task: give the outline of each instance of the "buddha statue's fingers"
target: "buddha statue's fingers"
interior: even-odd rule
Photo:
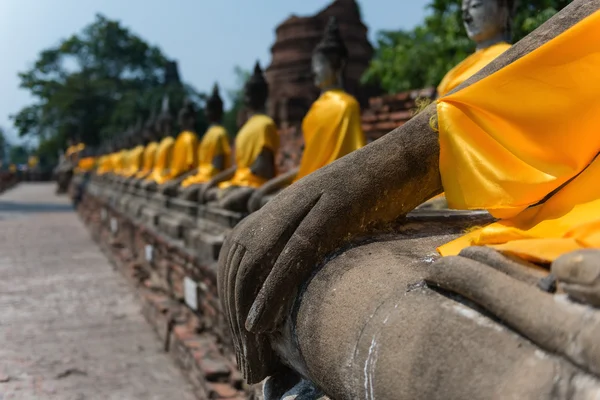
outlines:
[[[299,199],[287,215],[279,210],[262,210],[251,215],[241,222],[228,237],[220,253],[218,274],[219,294],[234,338],[238,364],[246,379],[252,383],[258,382],[276,370],[279,364],[266,335],[249,332],[245,327],[245,322],[256,297],[277,259],[297,227],[313,207],[317,199],[306,196]],[[277,308],[277,303],[269,305]],[[293,286],[290,290],[296,290]]]
[[[580,302],[591,305],[595,307],[600,307],[600,249],[585,249],[566,254],[558,258],[552,265],[552,272],[558,280],[561,288],[572,298]]]

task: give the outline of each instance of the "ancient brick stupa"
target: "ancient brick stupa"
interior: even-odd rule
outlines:
[[[281,128],[298,124],[319,94],[318,89],[313,85],[311,71],[311,58],[314,47],[321,39],[329,17],[333,16],[337,18],[342,36],[349,51],[349,58],[345,73],[345,89],[358,98],[362,105],[367,105],[370,93],[359,85],[360,77],[367,68],[373,54],[373,49],[367,38],[367,27],[362,23],[358,4],[354,0],[336,0],[314,16],[305,17],[291,16],[276,28],[276,43],[271,47],[272,61],[266,72],[270,90],[268,112]]]

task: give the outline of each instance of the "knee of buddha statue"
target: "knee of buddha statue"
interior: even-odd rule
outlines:
[[[250,213],[257,211],[261,208],[278,193],[283,189],[293,183],[298,173],[298,168],[294,168],[286,173],[280,175],[270,180],[266,183],[255,190],[250,197],[248,201],[247,208]]]
[[[181,199],[187,201],[194,202],[198,202],[200,193],[202,192],[205,185],[203,184],[196,184],[183,188],[184,187],[179,187],[177,196]]]
[[[235,186],[222,190],[218,194],[217,207],[232,211],[244,213],[248,211],[247,207],[248,201],[255,190],[255,188],[249,187],[240,187]]]
[[[163,195],[171,197],[176,195],[179,185],[179,181],[174,180],[174,181],[167,182],[158,186],[157,191]]]
[[[155,192],[157,190],[158,186],[158,185],[155,181],[147,180],[148,181],[143,181],[140,185],[140,186],[143,190],[151,192]]]

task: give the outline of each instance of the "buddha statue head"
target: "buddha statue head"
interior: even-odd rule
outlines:
[[[511,23],[516,4],[516,0],[462,0],[462,9],[463,21],[468,37],[476,42],[478,50],[500,42],[510,42],[511,38]]]
[[[348,57],[348,51],[341,37],[336,17],[331,17],[328,22],[323,38],[317,45],[313,52],[312,61],[312,71],[314,75],[314,82],[316,86],[322,90],[339,87],[343,86],[343,73]]]
[[[220,96],[219,92],[219,88],[217,83],[215,83],[210,97],[207,99],[205,107],[205,112],[208,120],[211,124],[215,124],[220,122],[222,118],[223,114],[223,102]]]
[[[169,96],[164,96],[162,103],[161,112],[156,122],[156,128],[160,137],[163,138],[170,136],[174,136],[173,123],[173,119],[170,111],[169,104]]]
[[[143,136],[146,144],[159,139],[159,135],[157,133],[157,121],[156,110],[153,110],[144,125],[143,130]]]
[[[252,112],[261,112],[264,110],[268,95],[269,88],[260,65],[259,61],[257,61],[252,75],[246,83],[244,90],[244,98],[245,104]]]
[[[138,117],[138,118],[134,127],[133,128],[132,133],[134,142],[133,146],[143,145],[147,144],[146,138],[145,134],[143,121],[141,117]]]
[[[195,130],[197,115],[196,108],[193,102],[188,98],[186,98],[178,116],[178,122],[182,131],[186,131],[195,132]]]

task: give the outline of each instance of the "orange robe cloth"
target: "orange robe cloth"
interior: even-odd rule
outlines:
[[[438,93],[440,97],[444,96],[458,86],[475,74],[511,47],[508,43],[502,42],[477,51],[468,57],[447,73],[437,88]]]
[[[270,117],[258,113],[250,118],[239,131],[235,141],[235,149],[236,171],[232,179],[219,184],[219,188],[223,189],[231,186],[260,187],[268,180],[252,173],[251,168],[264,148],[271,150],[275,155],[279,146],[279,137],[276,125]]]
[[[149,142],[145,147],[143,151],[143,164],[141,170],[136,173],[135,176],[136,179],[141,179],[149,175],[153,168],[157,150],[158,146],[158,142]]]
[[[131,177],[139,172],[143,165],[144,145],[140,145],[128,151],[126,165],[123,172],[123,176],[127,177]]]
[[[209,181],[220,171],[214,167],[213,162],[215,157],[224,156],[224,169],[230,168],[231,162],[231,149],[227,132],[223,126],[219,125],[213,125],[207,130],[202,139],[198,148],[198,172],[194,175],[189,177],[182,182],[181,187],[187,187],[196,184],[204,183]]]
[[[440,138],[440,167],[443,184],[450,207],[460,209],[486,209],[500,221],[470,233],[439,248],[441,255],[453,255],[469,245],[487,245],[534,262],[549,263],[564,253],[583,248],[600,248],[600,156],[600,139],[598,117],[600,113],[600,12],[596,12],[549,42],[486,78],[451,95],[439,99],[437,107]]]
[[[296,180],[301,178],[362,147],[367,143],[361,126],[360,107],[355,98],[342,90],[330,90],[325,92],[313,103],[302,124],[305,146]]]
[[[447,73],[437,88],[438,94],[441,98],[475,74],[511,47],[510,44],[503,42],[491,46],[477,51],[468,57]],[[433,199],[444,197],[444,192],[434,197]]]
[[[193,169],[197,167],[197,155],[198,139],[195,133],[188,131],[182,131],[177,137],[173,146],[172,157],[168,167],[168,172],[165,174],[160,176],[155,179],[156,183],[161,184],[177,178]]]
[[[171,162],[174,144],[175,140],[171,136],[167,136],[161,140],[156,150],[156,154],[153,168],[151,174],[145,179],[148,181],[152,181],[157,182],[163,179],[162,177],[167,175],[169,166]]]

